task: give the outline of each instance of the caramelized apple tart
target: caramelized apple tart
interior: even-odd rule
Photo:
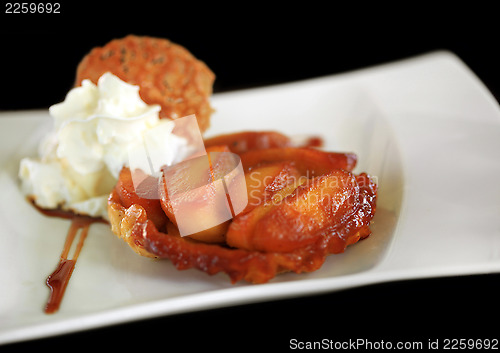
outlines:
[[[195,268],[211,275],[221,272],[225,272],[233,283],[243,280],[253,283],[265,283],[280,273],[291,271],[298,273],[315,271],[320,268],[329,254],[343,253],[347,246],[371,235],[370,224],[376,210],[377,186],[372,178],[364,173],[357,175],[351,173],[357,162],[356,154],[348,153],[326,152],[316,148],[318,139],[311,139],[305,146],[295,147],[289,138],[276,132],[244,132],[215,137],[205,141],[207,152],[220,151],[229,151],[239,156],[243,167],[246,186],[246,207],[229,220],[204,231],[185,236],[181,236],[172,208],[169,192],[165,186],[167,181],[181,189],[195,185],[186,185],[190,168],[179,168],[173,173],[166,169],[158,178],[151,177],[145,184],[149,198],[142,197],[144,190],[138,193],[132,181],[133,171],[127,168],[122,169],[119,179],[108,200],[108,213],[113,232],[127,242],[133,250],[143,256],[168,259],[180,270]],[[211,215],[203,211],[194,210],[191,222],[206,222]],[[210,169],[200,174],[203,182],[210,179]]]

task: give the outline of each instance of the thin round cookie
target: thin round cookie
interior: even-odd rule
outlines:
[[[96,47],[82,59],[77,69],[76,85],[80,85],[84,78],[96,83],[101,75],[109,71],[124,81],[134,85],[139,85],[141,98],[148,104],[159,104],[161,108],[160,117],[174,119],[180,118],[188,115],[195,114],[201,131],[205,131],[209,127],[211,114],[213,110],[209,101],[215,76],[205,63],[197,59],[185,48],[166,39],[131,35],[124,38],[112,40],[102,47]]]

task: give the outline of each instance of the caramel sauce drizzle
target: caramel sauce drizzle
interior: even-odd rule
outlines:
[[[60,258],[59,263],[56,269],[46,280],[46,284],[50,289],[50,295],[47,303],[45,307],[45,313],[49,314],[54,313],[58,310],[62,301],[65,291],[74,269],[77,260],[84,243],[91,222],[88,217],[75,216],[72,220]],[[69,253],[72,245],[78,233],[80,236],[73,255],[71,259],[69,257]]]
[[[50,294],[44,310],[46,314],[52,314],[58,311],[68,284],[76,264],[76,262],[86,239],[90,225],[97,222],[107,223],[101,218],[97,218],[86,216],[77,215],[69,211],[57,210],[46,210],[34,205],[40,212],[47,216],[69,219],[71,220],[71,224],[67,234],[64,246],[60,256],[59,264],[52,274],[47,277],[46,284],[50,289]],[[70,252],[73,244],[79,234],[79,239],[73,252],[73,254],[70,259]]]

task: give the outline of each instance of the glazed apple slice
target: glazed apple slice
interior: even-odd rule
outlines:
[[[300,174],[309,178],[322,175],[327,173],[334,169],[342,169],[350,171],[355,167],[357,160],[357,156],[352,153],[325,152],[314,148],[306,148],[285,147],[281,148],[271,148],[263,150],[254,150],[245,152],[240,155],[244,169],[247,171],[263,163],[286,161],[290,161],[298,170]]]
[[[251,170],[245,174],[245,179],[247,190],[248,200],[248,204],[243,213],[248,212],[259,205],[265,202],[278,191],[293,183],[300,178],[300,175],[296,168],[289,162],[277,162],[262,165]]]
[[[242,177],[238,177],[239,174],[243,175],[242,167],[237,168],[239,159],[224,146],[218,146],[207,149],[208,155],[187,160],[172,166],[163,168],[159,190],[161,204],[167,216],[178,227],[180,235],[206,242],[222,242],[230,220],[234,215],[235,207],[239,213],[247,204],[241,205],[246,200],[246,189],[242,189],[235,186],[237,184],[241,185]],[[245,194],[244,201],[239,195]]]
[[[144,208],[150,218],[158,229],[162,230],[168,221],[168,219],[163,211],[159,198],[158,189],[158,179],[144,174],[139,168],[131,172],[129,168],[123,168],[120,173],[118,181],[115,189],[122,203],[125,207],[129,207],[134,204],[138,204]],[[133,180],[134,180],[141,180],[136,189]]]
[[[244,249],[271,252],[289,252],[311,244],[329,232],[333,231],[336,225],[344,224],[349,216],[355,212],[357,205],[359,193],[359,187],[354,176],[346,171],[338,169],[316,178],[302,180],[302,184],[294,190],[290,190],[293,186],[278,193],[269,202],[258,206],[248,213],[236,217],[231,224],[227,232],[226,241],[230,246]]]
[[[303,138],[298,142],[287,136],[275,131],[244,131],[241,132],[219,135],[205,140],[204,142],[206,147],[221,145],[227,145],[232,152],[235,153],[240,154],[250,150],[256,150],[281,147],[291,147],[299,145],[302,147],[318,147],[322,145],[322,141],[320,137],[314,136]]]
[[[249,131],[219,135],[205,140],[204,143],[206,148],[214,146],[225,145],[233,152],[238,154],[250,150],[271,148],[278,147],[284,147],[291,146],[291,142],[290,138],[280,133],[272,131],[263,131],[261,132]]]

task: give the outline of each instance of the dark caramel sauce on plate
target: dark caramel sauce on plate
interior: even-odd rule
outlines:
[[[52,217],[64,218],[72,221],[68,231],[63,249],[61,253],[59,263],[54,272],[47,277],[46,283],[50,290],[50,295],[44,310],[46,314],[51,314],[57,312],[64,296],[65,291],[75,267],[78,257],[83,246],[88,233],[89,228],[92,223],[107,223],[101,218],[97,218],[86,216],[78,215],[68,211],[58,210],[52,210],[42,209],[34,205],[38,210],[45,215]],[[80,235],[72,256],[70,256],[71,247],[78,235]]]

